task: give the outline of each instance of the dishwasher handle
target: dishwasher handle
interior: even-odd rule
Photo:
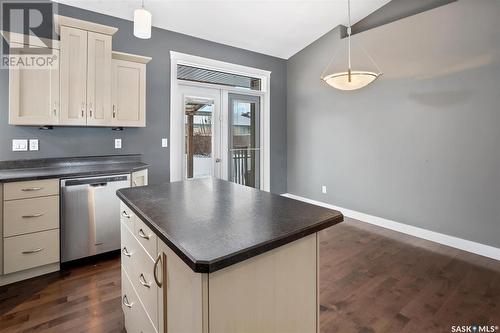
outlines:
[[[108,184],[107,182],[103,182],[101,183],[97,183],[89,184],[89,186],[96,188],[102,187],[106,187]]]
[[[121,175],[117,176],[97,177],[70,179],[62,181],[62,187],[66,187],[84,185],[88,185],[94,187],[105,186],[109,183],[125,181],[129,181],[129,175]]]

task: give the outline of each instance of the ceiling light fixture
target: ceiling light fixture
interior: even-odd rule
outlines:
[[[348,38],[348,67],[347,72],[335,72],[325,76],[323,75],[328,69],[333,60],[329,64],[322,74],[321,79],[334,88],[341,90],[356,90],[364,87],[376,80],[382,73],[374,61],[365,50],[365,53],[378,72],[363,70],[352,70],[351,63],[351,17],[350,0],[347,0],[348,4],[348,26],[347,30]]]
[[[134,11],[134,36],[138,38],[145,39],[150,39],[151,35],[152,15],[148,10],[144,9],[144,0],[142,0],[142,7]]]

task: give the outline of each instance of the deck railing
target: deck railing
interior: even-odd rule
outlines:
[[[259,148],[238,147],[230,150],[231,154],[231,180],[236,183],[252,187],[255,187],[256,183],[255,175],[256,161],[256,156],[259,152]]]

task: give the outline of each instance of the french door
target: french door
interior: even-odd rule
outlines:
[[[212,177],[228,180],[239,184],[257,188],[261,188],[260,110],[260,97],[238,93],[232,93],[224,89],[190,86],[180,86],[182,108],[184,113],[183,139],[183,171],[184,179],[190,179]]]

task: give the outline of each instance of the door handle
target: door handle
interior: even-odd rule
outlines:
[[[138,233],[140,237],[145,239],[148,240],[150,239],[150,236],[146,235],[143,230],[144,229],[140,229]]]
[[[40,217],[44,215],[44,213],[35,213],[37,214],[27,215],[23,215],[22,218],[35,218]]]
[[[216,158],[215,161],[216,163],[220,163],[221,161],[221,159],[220,158]]]
[[[129,307],[127,308],[132,308],[133,304],[134,303],[129,303],[127,296],[128,295],[124,295],[123,298],[122,302],[124,306]]]
[[[92,117],[92,103],[89,103],[89,115],[91,119]]]
[[[43,187],[34,187],[30,188],[24,188],[21,190],[27,192],[32,191],[38,191],[43,189]]]
[[[128,250],[125,246],[122,250],[122,252],[125,256],[130,257],[131,257],[132,253],[128,251]]]
[[[147,288],[150,288],[152,284],[147,282],[143,273],[141,273],[139,277],[139,281],[141,285]]]
[[[39,248],[32,250],[22,251],[22,254],[30,254],[37,253],[43,250],[43,248]]]
[[[113,118],[116,118],[116,107],[117,106],[113,105]]]
[[[158,287],[162,288],[162,282],[160,281],[159,280],[157,276],[157,268],[159,263],[160,263],[162,256],[162,254],[160,253],[155,261],[153,269],[153,273],[154,279]]]

